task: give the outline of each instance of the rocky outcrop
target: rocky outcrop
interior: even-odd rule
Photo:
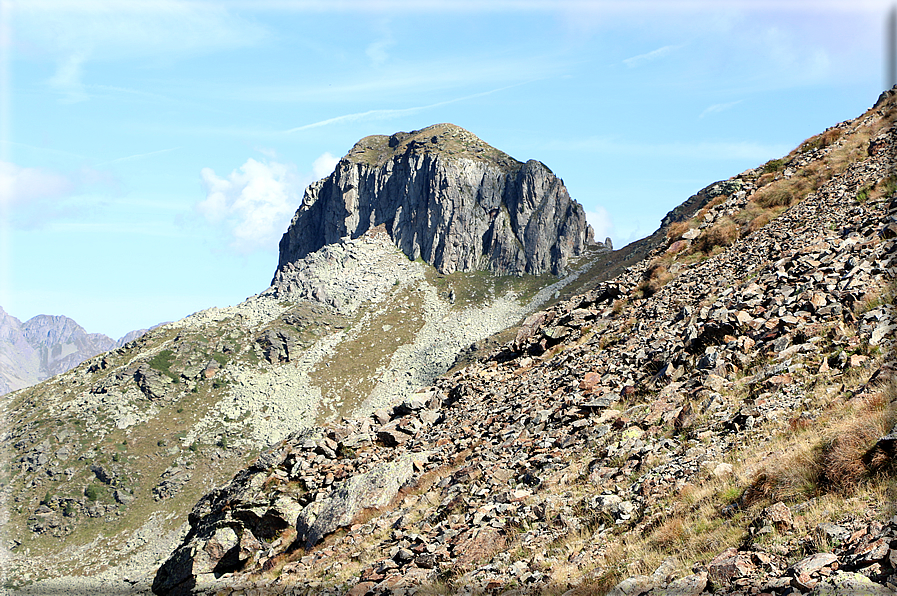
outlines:
[[[355,460],[338,472],[339,477],[312,499],[309,490],[317,488],[307,476],[309,461],[332,458],[337,462],[353,452],[351,448],[370,441],[363,435],[315,437],[309,432],[294,435],[239,474],[227,485],[204,497],[194,508],[190,516],[191,529],[184,542],[160,569],[153,584],[153,591],[158,594],[174,595],[189,594],[198,587],[208,588],[225,573],[265,563],[271,556],[286,549],[310,548],[337,529],[350,526],[364,512],[386,507],[426,459],[427,453],[408,454],[393,461],[379,462],[371,466],[361,466]]]
[[[489,269],[497,273],[563,274],[570,258],[581,254],[594,240],[582,206],[571,199],[562,181],[543,164],[534,160],[522,163],[488,145],[469,132],[451,124],[437,124],[418,131],[365,137],[340,161],[331,175],[309,186],[302,202],[280,244],[280,258],[274,285],[284,280],[288,265],[346,236],[356,238],[375,226],[383,225],[394,243],[411,259],[422,259],[444,273],[462,270]]]

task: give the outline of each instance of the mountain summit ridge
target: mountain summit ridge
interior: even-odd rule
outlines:
[[[422,259],[442,273],[487,269],[500,274],[565,274],[571,258],[579,256],[595,241],[581,205],[571,199],[563,183],[543,163],[533,160],[523,163],[492,147],[464,129],[450,124],[438,124],[416,131],[364,137],[338,163],[333,173],[309,186],[280,245],[280,259],[274,281],[275,286],[290,275],[291,264],[326,245],[347,236],[356,238],[371,228],[383,225],[393,242],[411,259]]]

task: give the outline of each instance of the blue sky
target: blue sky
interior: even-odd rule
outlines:
[[[185,2],[173,0],[0,0],[0,307],[23,320],[40,313],[69,315],[89,330],[115,336],[208,307],[231,305],[267,287],[277,264],[277,245],[308,183],[328,172],[359,138],[452,121],[520,160],[540,159],[563,179],[573,197],[584,205],[600,239],[610,235],[617,247],[652,232],[664,214],[702,187],[786,153],[804,139],[871,107],[883,87],[883,33],[889,1],[657,1],[491,0]]]

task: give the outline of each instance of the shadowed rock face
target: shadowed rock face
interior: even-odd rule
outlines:
[[[580,254],[594,239],[582,206],[571,199],[562,181],[539,161],[520,162],[491,147],[467,131],[451,124],[440,124],[410,133],[365,137],[339,162],[333,174],[309,186],[302,202],[280,244],[280,258],[275,284],[284,273],[285,266],[345,236],[356,238],[372,227],[383,225],[395,244],[411,259],[421,258],[443,273],[464,270],[486,269],[505,274],[564,273],[569,258]]]

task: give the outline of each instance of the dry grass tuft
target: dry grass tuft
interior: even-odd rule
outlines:
[[[783,456],[775,458],[754,476],[742,499],[743,506],[779,501],[798,502],[823,493],[834,492],[847,495],[857,491],[862,483],[871,479],[877,474],[893,472],[894,463],[888,455],[875,447],[878,439],[888,433],[897,419],[897,391],[891,385],[878,394],[866,399],[857,412],[830,423],[821,438],[811,428],[804,431],[795,426],[796,434],[779,448]]]
[[[835,143],[843,134],[843,130],[837,128],[833,128],[810,138],[805,141],[796,149],[791,153],[803,153],[822,148],[827,147]]]
[[[666,265],[660,262],[655,262],[643,273],[643,279],[638,287],[638,292],[645,298],[652,296],[671,280],[673,276],[669,271]]]
[[[739,230],[737,224],[731,219],[727,217],[722,217],[711,227],[706,229],[702,235],[696,240],[694,245],[696,250],[709,255],[718,247],[725,247],[730,245],[736,241],[739,237]]]
[[[688,221],[680,221],[671,223],[669,226],[666,233],[668,242],[674,242],[682,238],[682,237],[691,227]]]

